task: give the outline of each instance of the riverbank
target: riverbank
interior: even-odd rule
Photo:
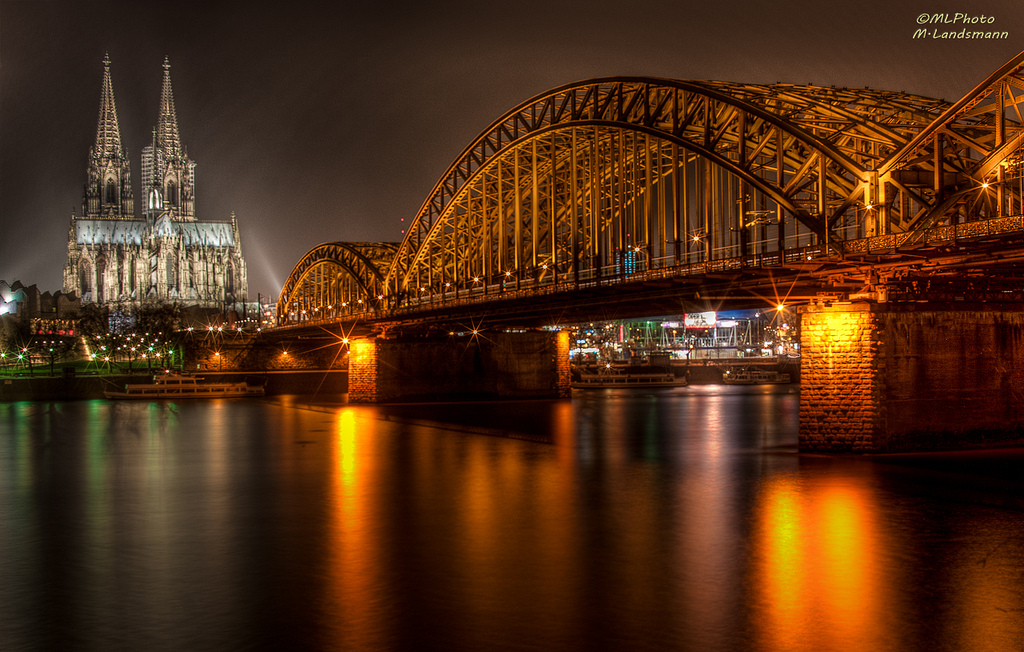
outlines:
[[[152,373],[118,374],[76,374],[40,375],[0,378],[0,402],[30,401],[79,400],[104,398],[103,391],[116,387],[120,388],[129,382],[145,382],[151,377]],[[245,381],[263,384],[268,396],[294,394],[331,396],[344,394],[347,390],[347,370],[331,370],[327,371],[279,371],[256,373],[228,372],[203,372],[200,377],[209,380],[233,382]]]

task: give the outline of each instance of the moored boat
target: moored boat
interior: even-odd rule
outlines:
[[[587,374],[580,374],[579,380],[573,380],[571,384],[572,388],[601,388],[624,387],[684,387],[687,383],[685,378],[678,378],[671,373],[607,373]]]
[[[127,383],[123,389],[103,391],[107,399],[166,399],[236,397],[264,396],[264,388],[259,385],[252,385],[245,382],[202,382],[202,378],[173,373],[156,374],[151,383]]]
[[[736,385],[783,384],[790,384],[790,375],[773,370],[741,369],[737,370],[728,370],[723,373],[723,384]]]

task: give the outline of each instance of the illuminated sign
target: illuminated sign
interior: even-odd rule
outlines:
[[[684,314],[684,321],[686,329],[696,329],[713,328],[716,324],[716,312],[712,311],[713,312],[691,313]]]

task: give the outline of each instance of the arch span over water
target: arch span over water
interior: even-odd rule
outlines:
[[[544,92],[507,112],[471,142],[434,186],[399,245],[329,243],[312,249],[295,268],[280,298],[280,316],[341,304],[378,313],[400,306],[431,304],[464,294],[549,288],[658,270],[667,274],[704,272],[717,262],[786,261],[786,252],[814,248],[814,255],[826,256],[867,249],[877,238],[890,238],[894,244],[913,242],[925,229],[1021,214],[1021,164],[1024,141],[1022,51],[956,103],[890,91],[622,77],[582,81]]]

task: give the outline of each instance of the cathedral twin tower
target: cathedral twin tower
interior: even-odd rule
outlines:
[[[195,191],[195,163],[189,159],[180,139],[170,80],[170,65],[165,57],[158,119],[151,144],[143,148],[141,159],[141,217],[136,216],[129,161],[122,146],[110,71],[109,57],[105,59],[96,141],[90,151],[81,215],[72,215],[68,243],[68,257],[64,272],[64,292],[78,294],[82,300],[128,310],[147,302],[175,302],[182,305],[224,310],[247,301],[247,274],[239,243],[239,230],[233,213],[230,222],[196,220]]]

